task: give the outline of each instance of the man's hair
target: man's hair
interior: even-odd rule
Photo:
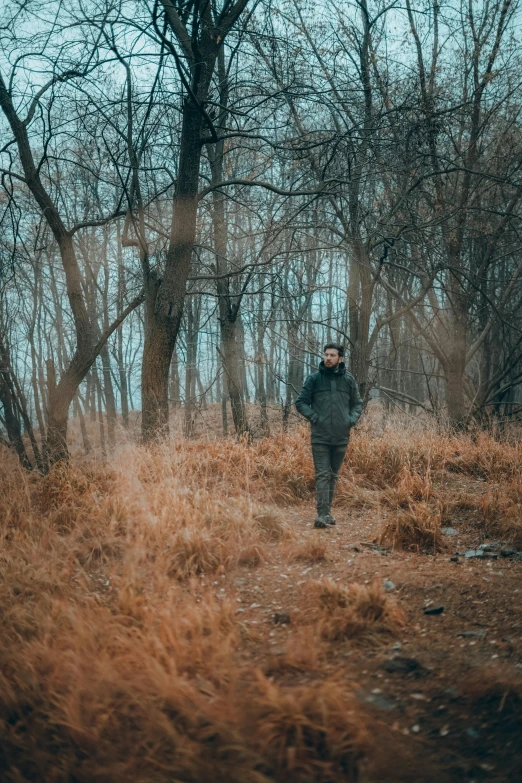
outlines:
[[[333,343],[328,343],[328,344],[324,346],[324,352],[325,352],[330,349],[332,349],[337,350],[339,357],[344,357],[344,346],[339,344]]]

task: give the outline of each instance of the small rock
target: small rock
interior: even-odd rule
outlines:
[[[283,647],[273,646],[269,648],[270,655],[271,654],[277,656],[285,655],[287,650]]]
[[[476,729],[472,727],[468,727],[467,729],[466,727],[465,733],[469,738],[474,739],[478,739],[480,736],[480,732],[476,730]]]
[[[419,675],[426,671],[417,659],[399,656],[393,658],[384,660],[381,664],[381,668],[382,668],[389,673],[405,673],[407,674],[415,672]]]
[[[505,558],[513,556],[517,554],[518,554],[518,550],[513,546],[507,545],[501,548],[500,552],[501,556]]]
[[[396,703],[390,700],[379,694],[365,694],[360,691],[357,695],[360,700],[365,702],[385,711],[392,711],[397,707]]]
[[[388,555],[391,550],[391,547],[383,547],[372,542],[361,542],[361,546],[368,548],[377,553],[385,556]]]
[[[464,631],[457,634],[457,637],[466,638],[483,638],[487,635],[485,631],[477,630],[479,631]]]
[[[396,642],[391,646],[391,650],[394,651],[398,651],[400,650],[402,646],[400,642]]]
[[[502,637],[501,641],[505,643],[512,644],[516,643],[515,642],[515,639],[511,637]]]
[[[233,581],[233,585],[238,586],[242,585],[246,583],[246,579],[244,579],[238,578]]]
[[[484,558],[484,551],[480,549],[477,549],[473,550],[469,550],[465,552],[464,557],[467,558]]]
[[[281,612],[279,613],[275,613],[273,617],[273,620],[274,624],[290,624],[291,620],[290,615],[288,612]]]
[[[385,579],[383,579],[383,585],[384,589],[386,592],[390,592],[394,591],[396,586],[395,585],[392,581]]]
[[[455,555],[450,558],[450,562],[459,562],[459,556],[457,555]]]
[[[350,547],[351,551],[357,552],[361,552],[361,549],[358,547],[354,545]]]
[[[446,527],[441,529],[442,534],[449,536],[453,536],[458,535],[458,531],[455,528],[451,527]]]
[[[449,727],[450,726],[446,725],[442,727],[439,732],[440,736],[447,736],[449,733]]]
[[[425,607],[423,611],[425,615],[437,615],[441,614],[444,610],[444,606],[440,605],[436,605],[436,606]]]
[[[456,699],[460,698],[460,693],[458,690],[453,687],[449,687],[443,691],[444,694],[452,699]]]
[[[412,728],[412,732],[415,733],[419,733],[420,731],[420,726],[417,724],[415,724]]]

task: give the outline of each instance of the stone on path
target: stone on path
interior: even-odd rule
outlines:
[[[441,614],[444,610],[444,606],[440,605],[435,605],[437,606],[433,606],[425,607],[423,611],[425,615],[437,615]]]

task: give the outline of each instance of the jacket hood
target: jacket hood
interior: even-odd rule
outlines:
[[[329,374],[333,373],[338,374],[344,374],[346,371],[346,367],[344,362],[340,362],[337,368],[333,370],[324,366],[324,360],[321,360],[319,367],[319,371],[326,374]]]

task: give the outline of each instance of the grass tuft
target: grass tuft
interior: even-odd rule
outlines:
[[[363,715],[353,695],[341,683],[327,682],[303,687],[285,688],[261,676],[258,680],[254,709],[256,742],[257,748],[266,765],[266,773],[277,780],[302,782],[309,781],[325,782],[335,780],[358,781],[360,764],[369,747],[369,736]]]
[[[347,586],[338,584],[328,577],[319,581],[310,583],[311,593],[321,610],[319,625],[321,636],[329,641],[346,640],[377,643],[381,636],[395,633],[405,625],[406,618],[396,599],[385,592],[379,580],[375,580],[369,585],[365,585],[354,583]]]
[[[287,554],[291,559],[311,564],[327,561],[328,543],[324,536],[314,532],[303,537],[292,545],[287,550]]]
[[[399,510],[388,519],[384,523],[377,538],[377,543],[381,545],[387,545],[397,549],[432,552],[442,551],[444,544],[441,529],[441,524],[443,516],[443,510],[441,505],[434,508],[423,502],[412,502],[407,510]]]

